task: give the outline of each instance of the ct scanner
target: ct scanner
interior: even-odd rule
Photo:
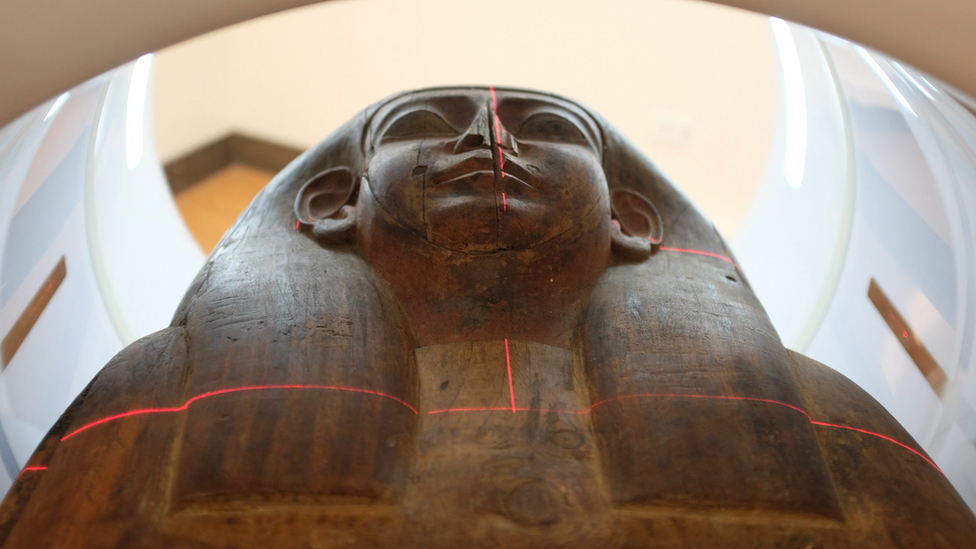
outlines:
[[[723,0],[726,4],[778,16],[833,33],[827,34],[776,19],[770,21],[779,56],[781,97],[775,140],[767,171],[744,225],[731,244],[786,345],[842,371],[884,404],[932,456],[972,508],[976,509],[976,379],[968,372],[976,360],[976,120],[976,64],[961,62],[958,53],[976,50],[976,4],[942,0],[932,2]],[[154,149],[147,87],[153,50],[225,25],[311,2],[304,0],[267,0],[153,3],[100,0],[52,9],[51,3],[16,0],[0,11],[0,230],[0,491],[6,491],[45,432],[109,357],[136,338],[168,325],[172,310],[204,260],[175,208]],[[845,37],[879,49],[884,55],[847,41]]]

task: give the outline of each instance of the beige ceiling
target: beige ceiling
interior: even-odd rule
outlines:
[[[209,31],[251,18],[317,2],[312,0],[3,0],[0,4],[0,127],[42,102],[90,78],[137,57]],[[976,31],[976,0],[714,0],[722,4],[782,17],[873,47],[901,59],[945,81],[972,96],[976,96]]]

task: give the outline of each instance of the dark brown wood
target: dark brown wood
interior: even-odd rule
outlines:
[[[948,378],[943,370],[904,318],[897,310],[875,280],[872,278],[869,284],[868,296],[872,303],[881,315],[895,337],[899,341],[919,370],[936,393],[941,397],[945,389]]]
[[[65,278],[66,274],[66,267],[65,258],[62,256],[52,271],[8,332],[0,343],[0,369],[5,368],[18,350]]]
[[[710,223],[628,142],[595,114],[564,98],[516,89],[452,88],[405,93],[369,108],[278,175],[227,233],[189,290],[170,328],[139,341],[115,357],[48,436],[30,464],[49,468],[31,480],[19,480],[0,508],[0,533],[9,532],[4,547],[573,547],[964,547],[976,538],[976,519],[922,449],[872,397],[832,370],[785,349],[729,251]]]
[[[188,188],[232,163],[241,163],[257,168],[275,172],[280,171],[303,152],[296,148],[247,135],[233,132],[225,136],[192,151],[165,164],[164,170],[172,192],[176,194]]]

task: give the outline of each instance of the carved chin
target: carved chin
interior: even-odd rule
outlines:
[[[506,250],[525,250],[546,242],[571,227],[574,223],[567,223],[563,226],[541,224],[538,219],[543,216],[542,207],[535,205],[523,205],[519,208],[511,207],[504,211],[496,211],[492,204],[479,201],[453,199],[446,203],[426,212],[426,239],[437,246],[464,253],[488,253]]]
[[[485,207],[479,204],[456,204],[445,206],[427,214],[426,219],[426,239],[433,244],[452,250],[465,253],[487,253],[512,248],[499,240],[497,218],[493,207]]]

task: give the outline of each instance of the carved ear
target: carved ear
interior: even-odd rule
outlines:
[[[624,258],[634,260],[643,260],[650,256],[653,251],[653,247],[659,245],[663,238],[663,226],[659,213],[650,201],[638,192],[626,189],[617,189],[611,192],[611,212],[614,226],[611,230],[611,241],[613,251]]]
[[[295,213],[302,226],[311,227],[315,237],[320,241],[327,244],[339,244],[352,241],[355,236],[355,208],[349,204],[358,187],[358,180],[347,167],[338,167],[317,174],[307,181],[298,193],[295,204]]]

